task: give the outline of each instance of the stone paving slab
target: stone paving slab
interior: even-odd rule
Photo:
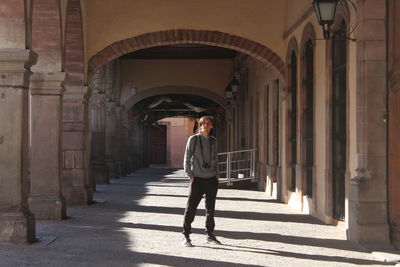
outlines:
[[[219,189],[216,207],[216,233],[223,246],[204,244],[204,199],[200,204],[193,228],[192,240],[195,247],[189,248],[181,246],[183,214],[188,192],[188,182],[182,170],[166,169],[143,169],[121,179],[114,179],[111,184],[99,186],[94,198],[99,200],[92,205],[68,207],[69,219],[62,221],[37,221],[37,234],[39,242],[29,245],[0,244],[0,266],[185,266],[367,266],[395,266],[395,262],[387,263],[372,254],[346,240],[344,231],[336,227],[322,223],[316,219],[293,210],[288,206],[268,197],[262,192],[246,190]]]

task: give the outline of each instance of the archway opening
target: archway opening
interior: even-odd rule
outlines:
[[[197,132],[197,119],[203,116],[211,116],[215,118],[215,126],[213,134],[223,140],[225,131],[224,125],[225,117],[225,109],[211,99],[193,94],[159,94],[145,98],[137,103],[127,112],[129,121],[136,124],[136,128],[141,126],[143,130],[143,151],[137,151],[137,157],[142,157],[144,166],[155,167],[182,168],[184,151],[188,137]],[[221,150],[225,144],[221,141]],[[137,135],[135,139],[141,139]]]
[[[117,162],[122,158],[127,160],[131,170],[158,164],[168,164],[168,124],[184,124],[187,129],[181,129],[184,134],[194,134],[188,125],[204,115],[210,115],[216,118],[217,125],[215,133],[219,141],[219,152],[252,149],[258,150],[252,158],[253,162],[258,162],[259,154],[271,147],[258,140],[264,140],[259,130],[265,121],[263,112],[268,109],[264,104],[268,95],[258,92],[253,95],[253,87],[259,87],[254,82],[258,83],[265,82],[254,75],[256,71],[269,80],[275,82],[279,79],[283,88],[285,84],[280,58],[270,50],[258,44],[242,38],[229,40],[191,40],[196,36],[182,36],[178,34],[163,42],[150,41],[145,46],[137,44],[117,51],[113,49],[105,58],[106,49],[91,59],[90,76],[92,95],[97,95],[113,110],[104,113],[115,117],[124,133],[117,138],[107,137],[109,131],[105,128],[103,135],[106,143],[112,139],[131,143],[127,145],[118,144],[120,153],[126,151],[113,162]],[[235,78],[240,82],[239,90],[229,99],[225,96]],[[110,178],[117,175],[120,168],[109,164]],[[160,151],[151,148],[155,137],[163,147]],[[104,161],[113,156],[107,156],[109,150],[105,144]],[[97,65],[108,60],[112,60],[95,70]],[[179,120],[185,118],[182,122],[174,122],[170,120]],[[110,135],[115,135],[116,131],[110,130]],[[185,142],[188,136],[180,138]],[[111,115],[118,109],[117,115]],[[258,170],[258,166],[254,166],[253,170]],[[138,36],[135,40],[141,40]]]

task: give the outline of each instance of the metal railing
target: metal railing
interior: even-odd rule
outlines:
[[[255,181],[259,178],[256,175],[256,153],[257,149],[249,149],[245,150],[233,151],[230,152],[218,153],[219,161],[219,183],[227,183],[227,185],[233,185],[234,181],[248,180]]]

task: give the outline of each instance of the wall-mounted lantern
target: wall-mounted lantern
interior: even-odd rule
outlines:
[[[232,90],[229,84],[225,89],[225,96],[228,103],[229,104],[230,104],[233,97]]]
[[[313,4],[316,15],[319,23],[322,27],[323,31],[323,36],[326,41],[332,39],[332,33],[329,27],[333,24],[335,17],[336,9],[338,4],[345,5],[345,1],[351,4],[356,12],[356,7],[354,3],[350,0],[314,0],[312,4]],[[340,35],[335,37],[336,40],[350,40],[354,41],[357,40],[348,36],[342,36]],[[351,32],[353,32],[355,28],[355,25],[354,28]]]
[[[232,93],[234,99],[236,99],[237,94],[239,89],[240,84],[238,80],[234,77],[231,82],[230,85]]]
[[[240,84],[236,77],[233,77],[233,78],[226,88],[225,91],[225,96],[227,100],[228,104],[231,104],[231,101],[236,99],[238,92]]]
[[[323,35],[325,40],[330,39],[330,34],[329,26],[334,23],[333,22],[335,17],[336,8],[337,4],[337,0],[314,0],[313,3],[314,8],[316,13],[319,24],[322,26],[323,30]]]

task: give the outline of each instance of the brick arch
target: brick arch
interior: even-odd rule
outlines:
[[[34,67],[35,70],[40,71],[53,72],[62,70],[62,43],[61,20],[60,5],[59,0],[34,0],[32,3],[32,50],[39,55],[38,62]]]
[[[27,4],[25,0],[16,0],[12,1],[0,1],[0,25],[1,33],[0,44],[0,48],[16,48],[20,49],[31,48],[30,40],[30,36],[31,24],[26,20],[28,8]]]
[[[242,52],[251,56],[272,67],[284,78],[284,62],[277,54],[267,47],[248,39],[217,31],[197,30],[177,29],[175,30],[171,30],[154,32],[141,35],[132,38],[119,41],[112,44],[96,54],[89,60],[88,69],[89,79],[97,69],[104,64],[125,54],[139,50],[152,47],[166,45],[188,43],[193,43],[209,45],[227,48]]]
[[[84,55],[84,44],[83,25],[81,5],[81,0],[69,0],[67,5],[66,18],[65,40],[64,61],[64,68],[67,75],[65,83],[69,85],[78,85],[83,86],[85,78]]]
[[[123,116],[126,116],[126,113],[136,104],[142,100],[152,96],[158,95],[173,94],[184,94],[200,96],[211,100],[215,102],[221,106],[225,111],[227,118],[232,118],[231,114],[231,110],[226,101],[223,97],[207,89],[187,86],[161,86],[163,87],[158,87],[147,89],[130,97],[130,98],[123,103]]]

